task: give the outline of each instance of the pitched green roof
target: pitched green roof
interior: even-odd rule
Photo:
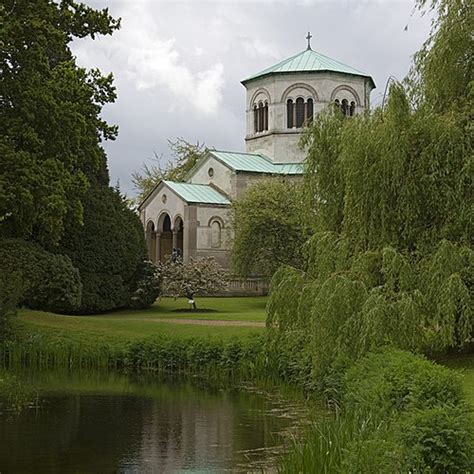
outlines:
[[[242,83],[271,74],[280,73],[308,72],[323,71],[327,71],[343,73],[367,77],[373,81],[369,75],[363,72],[336,60],[330,58],[322,54],[311,49],[306,50],[282,61],[242,81]]]
[[[294,163],[274,164],[269,158],[262,154],[252,153],[226,152],[226,151],[211,150],[210,154],[234,170],[239,171],[260,173],[273,174],[300,174],[303,172],[303,168],[302,164]]]
[[[184,200],[190,203],[218,204],[229,205],[230,201],[223,195],[211,186],[207,185],[186,183],[169,181],[162,181],[167,186]]]

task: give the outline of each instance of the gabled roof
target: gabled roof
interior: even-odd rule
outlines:
[[[231,152],[214,150],[210,150],[209,154],[213,156],[218,160],[222,162],[234,171],[238,171],[271,174],[302,174],[303,170],[303,164],[294,163],[274,164],[269,158],[262,154],[258,153],[251,153]]]
[[[220,193],[210,185],[185,183],[169,181],[161,181],[185,201],[189,203],[217,204],[224,205],[230,205],[230,202],[227,197]]]
[[[363,72],[334,59],[332,59],[318,52],[311,49],[307,49],[299,53],[276,64],[258,73],[253,75],[242,81],[242,84],[252,80],[273,74],[286,73],[305,72],[328,71],[349,74],[366,77],[370,79],[375,87],[372,77]]]

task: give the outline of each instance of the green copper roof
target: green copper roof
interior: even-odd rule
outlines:
[[[320,71],[329,71],[357,75],[371,78],[368,74],[330,58],[322,54],[311,49],[306,50],[280,62],[242,81],[242,83],[264,76],[277,73],[309,72]]]
[[[211,150],[210,154],[234,170],[238,171],[273,174],[299,174],[303,173],[301,164],[294,163],[274,164],[269,158],[262,154],[250,153],[228,152],[223,151]]]
[[[190,203],[219,204],[228,205],[231,203],[227,198],[212,187],[208,185],[196,184],[168,181],[162,181],[166,185],[184,200]]]

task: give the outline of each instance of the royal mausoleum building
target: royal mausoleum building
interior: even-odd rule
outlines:
[[[158,261],[168,258],[174,248],[180,250],[184,259],[213,256],[224,268],[229,268],[232,230],[229,220],[229,209],[232,201],[241,197],[249,185],[262,177],[284,176],[291,180],[301,175],[305,152],[297,146],[304,126],[319,112],[331,104],[336,104],[344,115],[351,116],[362,112],[369,107],[370,93],[375,86],[373,79],[367,74],[311,49],[308,36],[308,45],[307,49],[241,81],[246,90],[246,121],[245,152],[210,150],[189,173],[185,182],[160,181],[138,208],[145,231],[150,260]]]

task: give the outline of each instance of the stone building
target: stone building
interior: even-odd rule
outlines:
[[[369,107],[370,92],[375,86],[373,79],[368,75],[311,49],[309,33],[307,46],[305,50],[242,81],[247,92],[246,101],[246,153],[214,150],[208,152],[189,173],[185,183],[166,181],[161,181],[141,204],[139,210],[145,230],[149,254],[153,261],[163,260],[171,254],[173,248],[180,249],[186,262],[189,258],[213,256],[225,269],[230,265],[229,247],[232,231],[229,221],[229,209],[231,201],[242,196],[249,184],[263,177],[274,176],[296,177],[301,175],[304,150],[299,150],[298,143],[304,125],[312,120],[314,115],[332,103],[337,104],[344,115],[351,116],[360,113]]]

